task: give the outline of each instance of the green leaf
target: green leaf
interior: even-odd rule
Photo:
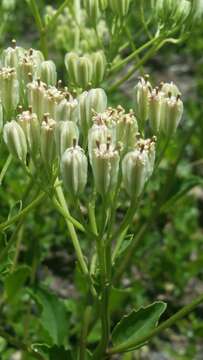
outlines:
[[[143,345],[141,342],[139,345],[139,339],[148,334],[153,328],[157,326],[160,317],[166,309],[166,303],[162,302],[156,302],[146,307],[143,307],[137,310],[138,311],[134,310],[130,313],[122,318],[121,320],[115,327],[112,334],[112,340],[115,345],[120,345],[128,341],[135,342],[136,346],[134,349],[139,347]]]
[[[30,273],[30,269],[28,266],[24,265],[23,266],[19,266],[16,270],[7,276],[5,280],[5,290],[6,296],[8,301],[12,301],[15,299],[22,287],[25,283]]]
[[[68,337],[68,326],[69,328],[68,314],[64,302],[55,295],[47,290],[43,288],[39,288],[32,292],[31,294],[40,306],[41,310],[41,314],[39,319],[43,328],[47,331],[51,339],[52,345],[62,346],[66,346]]]
[[[176,203],[190,191],[193,187],[198,186],[198,185],[203,186],[203,179],[197,176],[193,176],[187,180],[181,187],[179,191],[168,200],[161,208],[161,212],[166,212],[172,208],[173,208],[175,203]]]
[[[51,347],[46,344],[32,344],[31,348],[35,351],[36,351],[47,357],[50,360],[57,360],[55,359],[65,360],[70,359],[68,360],[73,360],[72,353],[70,349],[66,350],[63,346],[59,347],[55,345]]]

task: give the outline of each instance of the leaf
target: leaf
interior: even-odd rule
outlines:
[[[6,296],[8,301],[13,301],[16,297],[24,284],[26,281],[30,273],[30,269],[28,266],[24,265],[20,266],[14,271],[5,278],[5,290]]]
[[[127,251],[131,244],[134,238],[134,234],[128,234],[124,239],[120,248],[116,257],[117,258],[123,256],[126,251]]]
[[[63,347],[64,346],[58,347],[55,345],[51,347],[46,344],[32,344],[31,348],[35,351],[40,353],[45,356],[45,355],[49,357],[47,358],[50,360],[57,360],[55,359],[65,360],[70,359],[68,360],[73,360],[72,354],[71,350],[68,349],[68,350]]]
[[[8,220],[12,218],[14,216],[18,214],[22,209],[22,201],[20,200],[11,205],[8,216]]]
[[[68,313],[66,309],[65,305],[62,300],[58,299],[58,297],[47,290],[43,288],[39,288],[30,294],[35,298],[36,302],[40,305],[41,309],[41,315],[39,319],[43,328],[46,330],[50,337],[52,342],[52,345],[63,346],[67,345],[68,327]]]
[[[165,310],[167,305],[163,302],[156,302],[146,307],[142,307],[136,311],[135,309],[130,313],[122,318],[121,320],[115,327],[112,334],[112,340],[115,345],[120,345],[128,341],[136,343],[136,347],[135,348],[139,347],[143,345],[141,342],[139,345],[139,339],[148,334],[153,328],[157,326],[158,320]]]
[[[197,176],[194,176],[190,178],[181,186],[181,189],[166,202],[161,208],[161,212],[165,212],[174,207],[174,204],[177,202],[185,195],[194,187],[199,185],[203,186],[203,179]]]

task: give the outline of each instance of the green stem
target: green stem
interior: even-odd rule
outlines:
[[[20,219],[24,217],[27,213],[38,205],[44,199],[46,195],[45,193],[40,193],[42,194],[39,194],[35,200],[34,200],[27,206],[19,212],[19,213],[8,220],[0,224],[0,231],[2,231],[6,229],[11,225],[18,221]]]
[[[67,219],[70,218],[70,214],[62,189],[59,185],[55,190],[59,201],[61,206],[66,214],[65,221],[67,225],[70,235],[77,257],[79,263],[82,271],[84,275],[88,280],[90,284],[90,286],[91,292],[94,297],[96,297],[96,292],[92,283],[92,280],[87,267],[80,245],[74,225]]]
[[[45,29],[46,33],[49,29],[50,31],[50,28],[54,26],[57,19],[60,14],[62,13],[66,6],[68,6],[68,5],[70,1],[71,0],[65,0],[62,5],[58,8],[56,12],[48,23],[45,27]]]
[[[11,163],[12,159],[12,156],[13,155],[9,154],[5,163],[1,171],[0,176],[0,187],[2,184],[2,182],[7,171]]]
[[[29,0],[28,3],[32,12],[37,27],[40,35],[40,41],[41,49],[46,59],[48,57],[48,53],[47,38],[47,30],[44,25],[38,8],[37,4],[35,0]]]
[[[134,348],[140,344],[146,343],[148,341],[154,336],[159,334],[164,330],[170,327],[176,323],[176,322],[184,317],[194,310],[195,308],[203,302],[203,294],[202,294],[194,300],[188,305],[184,306],[183,308],[173,315],[168,319],[162,323],[156,328],[150,332],[148,334],[141,337],[136,341],[128,340],[122,344],[115,347],[114,347],[108,351],[109,354],[113,354],[120,353],[133,350]]]
[[[91,306],[87,306],[85,310],[84,315],[82,327],[81,334],[80,343],[79,356],[79,360],[85,360],[86,358],[86,354],[85,354],[87,339],[88,331],[91,318],[92,307]]]
[[[110,71],[112,73],[121,69],[124,65],[128,63],[137,57],[137,55],[151,45],[155,42],[156,42],[158,38],[156,37],[154,37],[154,38],[150,40],[138,48],[133,51],[132,54],[131,54],[124,59],[113,66],[112,67]]]

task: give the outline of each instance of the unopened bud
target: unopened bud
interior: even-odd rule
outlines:
[[[92,54],[93,74],[92,81],[94,86],[98,86],[103,80],[105,72],[106,66],[106,59],[103,51],[99,51]]]
[[[78,66],[79,56],[74,52],[69,52],[71,53],[67,53],[65,57],[65,64],[68,74],[68,78],[70,82],[74,85],[77,85],[78,73]]]
[[[70,100],[64,99],[57,105],[56,112],[56,121],[65,121],[69,120],[72,121],[77,122],[78,118],[78,102],[75,98],[74,100],[71,96]]]
[[[32,156],[36,158],[37,155],[40,147],[40,124],[36,114],[31,111],[31,109],[27,111],[24,111],[20,114],[17,117],[17,121],[23,130],[27,141],[29,151]]]
[[[42,122],[41,129],[41,136],[40,140],[41,148],[41,156],[44,163],[46,165],[47,165],[49,169],[52,165],[54,160],[55,160],[56,154],[55,133],[56,123],[53,119],[49,118],[49,114],[45,114],[44,117],[44,121]]]
[[[54,62],[50,60],[48,61],[44,61],[40,63],[38,67],[36,72],[36,76],[42,80],[45,83],[50,86],[55,86],[57,81],[57,77],[56,66]]]
[[[100,143],[107,143],[108,139],[111,135],[111,133],[107,126],[104,124],[95,124],[89,129],[88,136],[88,151],[89,155],[90,163],[92,163],[92,154],[95,148],[97,148],[97,144]]]
[[[85,9],[87,13],[90,23],[95,27],[98,22],[98,21],[100,14],[99,0],[85,0]]]
[[[61,170],[63,182],[64,185],[69,194],[74,197],[79,195],[83,192],[87,182],[87,172],[88,164],[87,159],[83,150],[83,149],[78,146],[74,144],[74,146],[70,148],[65,151],[62,157],[61,164]]]
[[[119,162],[120,158],[119,155],[118,150],[115,149],[113,145],[107,142],[102,144],[98,143],[96,148],[92,151],[92,166],[94,178],[95,186],[97,191],[101,196],[105,196],[114,191],[117,184],[118,179],[119,167]]]
[[[107,98],[106,94],[103,89],[99,88],[95,89],[91,89],[90,91],[83,92],[78,98],[79,106],[79,122],[81,130],[83,134],[83,136],[87,136],[89,128],[90,128],[92,124],[92,120],[93,112],[102,113],[106,109],[107,105]]]
[[[74,122],[70,121],[58,121],[56,125],[55,135],[57,152],[59,156],[63,155],[64,151],[68,148],[72,147],[74,140],[77,144],[78,143],[79,137],[79,131],[77,126]]]
[[[41,81],[40,82],[40,79],[33,81],[27,85],[28,91],[28,102],[31,107],[32,105],[32,108],[33,112],[37,114],[39,121],[41,122],[43,118],[43,114],[45,113],[44,106],[44,98],[46,90],[46,84]]]
[[[6,113],[10,115],[17,107],[19,100],[19,85],[16,72],[14,68],[2,68],[0,71],[0,95],[2,104]]]
[[[3,128],[3,107],[1,103],[0,104],[0,135],[1,135]]]
[[[134,90],[135,92],[135,112],[138,122],[139,128],[142,132],[144,129],[146,120],[148,119],[149,113],[149,100],[151,85],[148,80],[147,78],[140,78],[140,79]]]
[[[103,11],[107,8],[108,4],[108,0],[99,0],[99,6],[101,11]]]
[[[122,17],[126,16],[129,10],[129,5],[130,7],[131,0],[109,0],[109,3],[112,10],[117,16]]]
[[[93,68],[90,56],[89,55],[85,55],[85,56],[79,58],[77,65],[77,85],[83,89],[86,89],[89,84],[91,83],[93,74]]]
[[[164,134],[168,137],[173,136],[178,126],[183,114],[183,103],[179,95],[176,97],[172,96],[168,98],[165,98],[164,104],[163,117],[161,124],[161,129]]]
[[[11,121],[6,123],[3,130],[3,137],[6,144],[12,156],[25,163],[26,163],[27,149],[27,145],[25,136],[24,132],[19,124],[14,120]]]
[[[1,57],[1,62],[3,67],[11,68],[15,68],[16,72],[18,69],[19,61],[20,59],[23,55],[25,51],[22,47],[16,46],[16,41],[14,40],[12,40],[12,45],[6,49],[3,50]]]
[[[164,98],[164,96],[163,92],[158,90],[159,89],[153,89],[149,97],[149,117],[150,125],[154,134],[155,134],[159,133],[160,129],[160,125],[163,117],[164,101],[163,96]]]
[[[49,113],[50,117],[56,120],[57,114],[56,116],[57,111],[57,107],[64,98],[64,95],[62,91],[53,86],[54,87],[49,87],[44,93],[44,103],[43,108],[45,113]]]

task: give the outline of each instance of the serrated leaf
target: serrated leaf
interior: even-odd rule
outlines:
[[[14,271],[5,278],[5,291],[6,297],[8,301],[12,301],[15,299],[22,287],[25,283],[30,273],[30,269],[28,266],[24,265],[20,266]]]
[[[32,292],[31,294],[40,306],[41,310],[40,320],[42,327],[46,330],[50,337],[53,345],[62,346],[66,346],[67,342],[68,334],[68,313],[66,309],[65,305],[62,300],[58,299],[58,297],[44,288],[39,288]]]
[[[157,326],[160,317],[166,309],[166,303],[162,302],[156,302],[146,307],[143,307],[137,310],[138,311],[134,310],[127,315],[123,317],[119,323],[115,327],[112,334],[112,340],[114,345],[121,345],[126,342],[132,342],[136,343],[136,348],[144,344],[140,343],[139,345],[139,339],[148,334],[151,330]]]

